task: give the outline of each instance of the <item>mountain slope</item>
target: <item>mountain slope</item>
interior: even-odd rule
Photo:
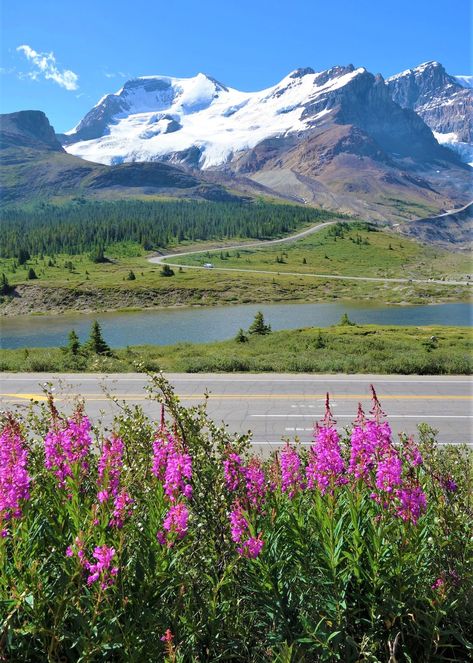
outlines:
[[[244,177],[297,200],[381,220],[404,219],[427,215],[468,202],[469,171],[452,151],[441,146],[425,123],[416,113],[397,104],[382,77],[348,65],[317,73],[308,68],[294,71],[276,85],[263,91],[247,93],[232,89],[202,74],[188,80],[161,76],[139,78],[128,82],[117,93],[103,97],[75,128],[61,138],[67,152],[104,163],[156,161],[183,165],[215,176]]]
[[[215,200],[230,200],[237,197],[220,184],[206,181],[198,174],[194,175],[176,166],[162,163],[129,163],[112,167],[86,161],[64,152],[46,116],[41,111],[22,111],[0,116],[0,185],[3,204],[27,202],[32,200],[84,196],[89,198],[132,197],[147,195],[164,195]]]
[[[441,64],[435,61],[430,61],[391,77],[386,82],[390,93],[393,98],[400,106],[414,110],[426,123],[431,128],[439,142],[456,150],[466,162],[473,162],[473,102],[472,77],[464,76],[450,76]]]

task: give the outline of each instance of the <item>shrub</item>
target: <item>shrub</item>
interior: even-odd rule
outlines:
[[[169,265],[165,264],[163,264],[163,266],[161,270],[160,271],[160,275],[164,277],[171,277],[175,274],[173,270]]]

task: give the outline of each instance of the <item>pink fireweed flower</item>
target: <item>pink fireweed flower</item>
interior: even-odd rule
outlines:
[[[88,563],[85,565],[89,572],[89,575],[87,579],[87,584],[90,585],[100,579],[101,581],[101,588],[105,589],[113,584],[118,571],[118,567],[111,567],[112,561],[115,555],[115,549],[104,544],[104,545],[95,547],[93,554],[93,558],[97,559],[95,563]]]
[[[292,498],[303,485],[301,469],[301,460],[296,450],[287,443],[280,454],[281,482],[281,488],[283,492],[287,492],[289,497]]]
[[[344,475],[345,469],[345,465],[341,455],[339,437],[336,429],[332,426],[324,426],[316,428],[316,437],[314,445],[310,448],[308,464],[306,470],[308,487],[312,489],[317,485],[323,495],[329,489],[333,489],[334,486],[346,483]]]
[[[90,434],[91,425],[89,420],[79,408],[74,416],[64,422],[62,428],[59,421],[55,419],[53,427],[47,434],[45,440],[45,467],[53,472],[57,478],[60,489],[65,487],[66,477],[73,477],[73,466],[78,466],[83,474],[88,468],[87,458],[90,452],[92,441]]]
[[[182,453],[172,448],[168,455],[164,478],[164,489],[165,493],[171,501],[175,501],[180,493],[184,494],[189,500],[192,495],[192,487],[188,482],[192,477],[192,460],[190,455],[186,453]]]
[[[188,528],[189,511],[186,505],[182,503],[178,503],[171,506],[163,522],[163,529],[171,535],[175,535],[177,539],[182,539],[187,534]]]
[[[246,557],[252,559],[256,558],[260,553],[263,547],[264,543],[259,534],[258,538],[251,537],[244,541],[242,545],[236,550],[241,556]]]
[[[108,496],[116,497],[118,493],[123,462],[124,444],[120,437],[114,436],[110,439],[105,439],[103,443],[102,452],[98,464],[98,484],[101,489],[98,494],[99,501],[104,501],[103,492]]]
[[[411,522],[415,525],[422,514],[426,511],[427,505],[425,494],[419,485],[413,485],[415,486],[404,487],[397,491],[397,496],[399,500],[398,515],[401,519],[407,522]]]
[[[153,443],[153,455],[152,472],[158,479],[163,480],[168,456],[170,451],[174,450],[175,446],[174,440],[170,434],[162,427],[158,432]]]
[[[419,449],[415,444],[413,437],[411,436],[404,445],[402,449],[402,452],[404,460],[408,465],[410,467],[415,467],[419,466],[423,463],[423,459]]]
[[[259,508],[263,502],[266,494],[266,478],[260,460],[254,457],[250,461],[247,467],[242,470],[245,477],[247,498],[251,507]]]
[[[445,582],[443,578],[440,577],[436,579],[436,581],[432,584],[431,588],[434,590],[438,590],[442,588],[444,586]]]
[[[122,490],[114,499],[114,509],[110,520],[109,525],[118,529],[122,528],[127,517],[128,517],[132,514],[131,505],[133,503],[133,499],[131,498],[126,490]]]
[[[231,528],[231,536],[234,543],[239,543],[248,529],[248,522],[243,514],[243,510],[238,502],[233,505],[233,508],[229,516]]]
[[[31,480],[27,470],[28,452],[18,424],[14,419],[10,418],[1,432],[0,437],[0,528],[2,537],[6,537],[9,533],[3,523],[7,522],[12,518],[19,519],[22,514],[22,502],[30,498],[29,491]]]
[[[397,452],[393,449],[378,463],[376,474],[376,487],[381,491],[392,493],[396,487],[401,485],[402,475],[402,463]]]
[[[349,471],[357,479],[367,479],[374,466],[380,437],[377,423],[372,421],[367,421],[363,425],[355,424],[351,432],[351,449],[349,465]]]
[[[239,455],[233,452],[228,454],[227,458],[223,461],[225,483],[228,490],[232,492],[236,491],[239,485],[240,479],[241,477],[242,461]]]

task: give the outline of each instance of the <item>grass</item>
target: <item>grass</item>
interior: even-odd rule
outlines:
[[[396,278],[403,278],[464,279],[471,271],[471,261],[469,256],[451,252],[430,246],[426,246],[392,233],[377,230],[364,223],[345,224],[341,223],[304,238],[293,243],[253,249],[242,249],[235,251],[218,251],[205,254],[172,259],[172,261],[184,265],[200,265],[210,260],[215,267],[224,267],[265,270],[273,270],[280,273],[290,272]]]
[[[88,356],[73,357],[57,348],[0,350],[0,370],[7,372],[24,371],[43,372],[57,371],[118,372],[144,371],[195,372],[285,372],[415,374],[472,374],[473,341],[470,328],[454,327],[407,327],[367,325],[337,325],[322,329],[311,328],[274,332],[266,336],[250,336],[248,342],[242,343],[234,340],[205,344],[180,343],[170,346],[137,346],[114,350],[114,357]]]

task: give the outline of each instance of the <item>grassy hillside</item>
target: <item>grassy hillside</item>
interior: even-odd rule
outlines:
[[[247,343],[234,340],[205,344],[180,343],[172,346],[138,346],[115,350],[113,358],[90,354],[74,356],[59,349],[0,350],[0,367],[2,371],[76,371],[125,372],[141,370],[184,372],[286,372],[420,374],[471,374],[473,367],[473,341],[470,329],[445,327],[408,327],[365,325],[336,325],[322,330],[311,328],[296,330],[273,332],[266,336],[249,336]]]
[[[390,232],[378,230],[375,226],[364,223],[340,223],[290,244],[276,245],[265,248],[210,252],[204,255],[187,256],[180,258],[173,258],[172,262],[190,265],[199,265],[210,260],[215,267],[225,267],[264,270],[273,270],[280,273],[289,272],[383,277],[426,278],[463,278],[471,272],[471,261],[469,256],[422,244]]]

